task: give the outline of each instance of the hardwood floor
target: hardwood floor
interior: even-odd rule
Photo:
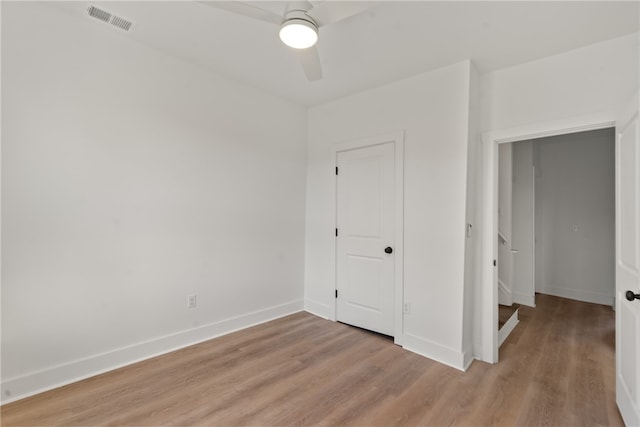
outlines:
[[[520,307],[520,323],[500,349],[500,364],[492,365],[475,361],[466,374],[397,347],[389,338],[301,313],[203,343],[1,407],[2,426],[40,425],[89,426],[105,425],[136,426],[180,425],[185,426],[242,426],[337,425],[385,426],[449,425],[476,426],[490,425],[607,426],[624,425],[615,405],[614,350],[614,313],[610,307],[539,295],[536,308]]]

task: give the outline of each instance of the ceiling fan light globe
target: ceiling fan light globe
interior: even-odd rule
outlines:
[[[291,19],[284,22],[281,27],[279,34],[279,36],[283,43],[290,47],[297,49],[305,49],[315,45],[318,39],[318,31],[316,26],[312,23],[303,19]]]

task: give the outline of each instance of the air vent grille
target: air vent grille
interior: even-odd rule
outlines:
[[[109,22],[111,18],[111,14],[103,10],[97,8],[93,6],[89,6],[88,11],[89,15],[104,22]]]
[[[112,15],[112,14],[104,10],[98,8],[94,6],[90,6],[88,9],[88,15],[104,22],[109,23],[125,31],[129,31],[132,25],[132,22],[120,17]]]
[[[131,22],[125,19],[115,16],[111,19],[111,24],[126,31],[128,31],[130,28],[132,24]]]

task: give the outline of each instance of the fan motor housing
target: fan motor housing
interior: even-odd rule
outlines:
[[[314,27],[316,32],[318,31],[318,25],[314,19],[307,15],[306,11],[302,10],[291,10],[286,13],[281,25],[281,26],[292,23],[295,21],[304,21],[310,24]],[[300,22],[295,22],[298,23]]]

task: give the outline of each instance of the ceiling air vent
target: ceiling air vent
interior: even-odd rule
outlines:
[[[111,18],[111,14],[103,10],[97,8],[93,6],[89,6],[88,11],[89,15],[104,22],[109,22]]]
[[[115,16],[108,12],[98,8],[94,6],[90,6],[88,9],[89,16],[93,17],[107,23],[110,23],[115,26],[128,32],[132,25],[132,22],[120,17]]]
[[[128,31],[130,28],[132,24],[131,22],[125,19],[115,16],[111,19],[111,24],[126,31]]]

